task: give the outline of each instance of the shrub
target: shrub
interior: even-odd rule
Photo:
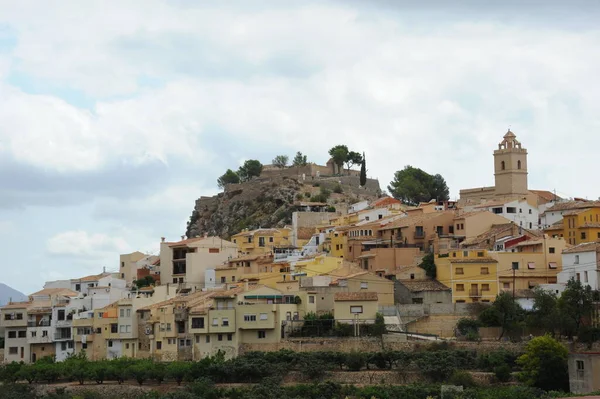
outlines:
[[[481,324],[478,320],[469,318],[461,318],[457,323],[456,328],[458,333],[463,336],[467,336],[469,333],[473,333],[478,334],[478,331]]]
[[[548,336],[536,337],[527,343],[525,353],[517,359],[517,363],[524,369],[520,375],[521,380],[531,386],[546,390],[559,390],[568,391],[569,385],[567,362],[568,352],[567,348],[559,342],[547,335]]]
[[[507,364],[501,364],[503,365],[496,366],[494,369],[494,374],[496,378],[499,382],[506,382],[510,381],[511,377],[511,367]]]
[[[141,386],[144,382],[148,380],[150,376],[150,371],[152,366],[149,361],[140,361],[130,365],[127,369],[127,375],[136,380],[137,383]]]
[[[360,371],[366,364],[366,359],[364,354],[356,351],[354,351],[347,354],[345,362],[347,367],[350,371]]]
[[[343,193],[343,189],[341,185],[339,184],[338,184],[334,187],[333,192],[339,194]]]
[[[305,192],[304,195],[304,197],[309,198],[311,197],[311,193],[309,192]]]
[[[187,377],[191,370],[191,363],[183,362],[170,362],[166,369],[167,376],[177,382],[177,385],[181,385],[181,382]]]
[[[450,378],[449,382],[454,385],[462,386],[465,388],[475,387],[477,385],[473,377],[469,372],[463,371],[455,371]]]

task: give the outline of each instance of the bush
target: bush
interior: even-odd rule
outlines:
[[[469,372],[463,371],[455,371],[452,375],[449,380],[450,384],[455,385],[462,386],[465,388],[469,388],[474,387],[477,385],[473,377]]]
[[[181,385],[182,381],[187,377],[191,370],[191,363],[183,362],[170,362],[166,369],[166,375],[170,378],[177,382],[177,385]]]
[[[536,337],[527,343],[525,353],[517,359],[517,363],[524,369],[520,375],[522,381],[531,386],[546,390],[568,391],[569,387],[568,370],[567,363],[568,351],[566,347],[559,342],[547,335],[548,336]]]
[[[496,378],[499,382],[506,382],[510,381],[511,377],[511,367],[507,364],[501,364],[503,365],[496,366],[494,369],[494,374]]]
[[[311,197],[311,193],[309,192],[305,192],[304,195],[304,197],[309,198]]]
[[[345,362],[347,367],[350,371],[359,371],[366,366],[366,358],[364,354],[356,351],[354,351],[347,354]]]
[[[456,328],[458,333],[463,336],[467,336],[469,333],[473,333],[478,334],[478,331],[481,324],[478,320],[469,318],[461,318],[457,323]]]
[[[339,184],[338,184],[334,187],[333,192],[339,194],[343,193],[343,189],[341,185]]]

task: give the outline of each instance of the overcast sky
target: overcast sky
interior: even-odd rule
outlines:
[[[325,163],[329,147],[342,143],[367,155],[368,174],[386,187],[395,171],[408,164],[445,176],[454,198],[459,189],[493,184],[492,153],[509,126],[529,151],[529,188],[557,190],[558,195],[597,198],[600,194],[598,171],[600,81],[599,2],[482,1],[251,1],[204,2],[191,0],[55,1],[0,0],[0,251],[3,255],[1,281],[29,294],[40,288],[45,280],[76,277],[118,268],[118,254],[136,250],[157,251],[161,235],[176,240],[183,232],[197,196],[216,194],[216,179],[226,168],[235,168],[246,158],[256,158],[267,164],[276,154],[306,153],[311,161]]]

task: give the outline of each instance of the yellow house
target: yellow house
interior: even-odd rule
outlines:
[[[487,250],[468,250],[460,251],[450,251],[449,256],[436,257],[437,280],[452,289],[452,301],[457,303],[493,302],[499,291],[498,272],[498,261],[490,257]]]
[[[600,207],[592,207],[594,208],[582,209],[578,209],[564,213],[563,216],[563,228],[562,235],[569,244],[576,245],[587,242],[592,242],[600,239]],[[554,231],[554,235],[558,235]],[[559,237],[562,233],[558,233]]]
[[[344,257],[347,246],[348,240],[347,233],[348,227],[341,227],[329,233],[328,237],[329,245],[329,254],[334,257]]]
[[[335,281],[338,287],[346,287],[348,291],[357,293],[364,292],[375,292],[377,295],[379,305],[388,306],[394,306],[394,285],[393,281],[387,279],[366,271],[361,271],[344,276],[337,277]],[[334,270],[330,275],[334,276],[336,272]]]
[[[378,296],[376,292],[371,292],[365,291],[363,292],[339,292],[334,294],[334,316],[337,322],[344,323],[352,323],[355,321],[375,320],[378,309]]]
[[[246,230],[232,236],[231,241],[237,245],[239,252],[245,255],[258,255],[262,254],[273,253],[275,248],[283,248],[291,246],[291,229],[286,228],[277,229],[273,228],[267,229],[259,229],[250,231]]]

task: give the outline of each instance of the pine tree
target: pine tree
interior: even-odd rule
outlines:
[[[367,181],[366,170],[366,159],[363,151],[363,156],[360,173],[360,186],[363,187],[365,186]]]

